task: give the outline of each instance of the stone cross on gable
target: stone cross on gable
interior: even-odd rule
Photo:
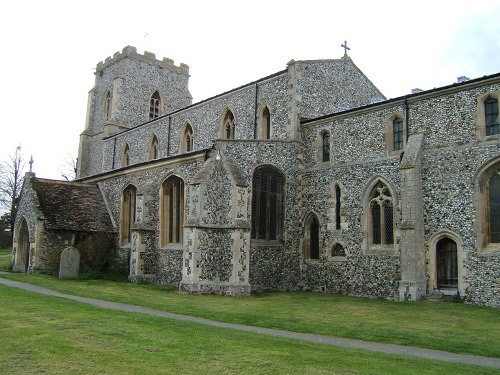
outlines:
[[[341,46],[342,47],[344,48],[344,56],[347,56],[347,51],[351,49],[348,46],[347,48],[347,43],[345,40],[343,45],[342,43]]]
[[[32,154],[29,162],[30,168],[29,172],[31,173],[32,171],[32,166],[34,162],[34,161],[32,156]]]

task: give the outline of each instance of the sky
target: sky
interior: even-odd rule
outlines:
[[[345,40],[350,48],[348,55],[388,99],[409,94],[413,88],[430,89],[454,83],[460,75],[475,78],[500,72],[500,1],[462,2],[444,0],[396,1],[365,1],[339,2],[331,0],[253,0],[249,1],[203,0],[179,1],[81,0],[3,0],[0,5],[0,35],[2,47],[0,54],[0,161],[8,160],[19,144],[26,164],[25,171],[29,170],[28,160],[33,157],[32,171],[40,178],[61,179],[61,173],[67,173],[71,160],[76,158],[80,133],[84,130],[88,95],[95,82],[94,72],[97,63],[128,45],[135,46],[141,55],[145,50],[155,53],[157,59],[172,58],[177,66],[182,62],[190,66],[189,86],[194,103],[285,69],[289,60],[339,59],[345,54],[341,45]]]

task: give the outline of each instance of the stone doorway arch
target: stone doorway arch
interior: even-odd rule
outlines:
[[[16,255],[15,264],[16,262],[15,270],[19,272],[28,272],[30,264],[30,247],[29,232],[28,225],[25,218],[22,218],[18,235]]]

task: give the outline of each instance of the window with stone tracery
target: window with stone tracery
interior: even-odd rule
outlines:
[[[166,246],[170,244],[183,244],[183,229],[185,213],[184,190],[184,181],[179,177],[175,176],[171,176],[163,182],[161,190],[160,237],[161,246]]]
[[[394,244],[394,227],[393,206],[393,202],[390,191],[388,189],[381,181],[373,188],[370,198],[369,205],[370,229],[370,243],[373,245],[379,245]]]
[[[193,130],[190,124],[187,124],[185,127],[183,139],[182,141],[183,143],[181,146],[181,152],[188,152],[193,151],[194,147],[193,132]]]
[[[160,95],[158,91],[155,91],[152,95],[150,99],[149,120],[152,120],[158,118],[160,114],[161,108],[161,100]]]
[[[488,193],[488,201],[489,205],[488,209],[489,227],[489,243],[500,243],[500,174],[499,176],[500,171],[495,172],[489,180]]]
[[[273,167],[269,166],[264,166],[256,169],[253,175],[252,184],[252,225],[251,238],[258,240],[274,240],[281,241],[283,234],[284,208],[284,178],[280,171]]]
[[[124,245],[130,244],[132,235],[132,227],[135,222],[136,204],[136,193],[137,191],[135,185],[129,185],[123,190],[122,197],[122,204],[121,217],[120,234],[121,244]]]

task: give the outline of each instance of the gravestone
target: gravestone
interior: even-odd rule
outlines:
[[[76,248],[72,247],[68,247],[62,252],[60,262],[59,279],[77,279],[79,275],[79,270],[80,256],[79,252]]]

